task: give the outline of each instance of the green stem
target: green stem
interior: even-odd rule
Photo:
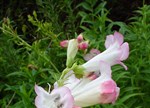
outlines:
[[[8,30],[6,30],[1,27],[0,28],[1,30],[15,37],[16,38],[20,41],[26,46],[30,49],[32,48],[30,45],[21,38],[11,30],[9,31],[10,28],[6,26]],[[49,62],[50,62],[51,66],[55,69],[56,72],[61,73],[59,71],[56,67],[50,59],[49,61],[46,57],[45,59],[45,56],[39,55],[42,57]]]
[[[55,70],[57,73],[60,73],[56,66],[54,64],[50,59],[49,61],[51,65]]]
[[[44,55],[43,57],[40,53],[40,56],[44,58],[46,61],[50,62],[51,66],[54,68],[57,73],[60,73],[56,66],[54,64],[51,60],[46,58]]]
[[[10,32],[7,30],[6,30],[1,27],[0,28],[1,30],[13,36],[14,36],[24,44],[25,46],[29,47],[30,50],[31,48],[31,46],[21,38],[16,34],[12,31]],[[8,27],[8,29],[9,29],[9,28]]]
[[[59,80],[63,79],[65,75],[66,74],[72,69],[69,68],[67,68],[63,70],[62,75],[61,75]]]

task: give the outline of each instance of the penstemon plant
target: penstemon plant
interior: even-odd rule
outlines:
[[[76,59],[76,56],[79,50],[87,50],[89,43],[83,39],[83,35],[81,33],[76,39],[66,40],[60,42],[60,46],[64,48],[65,47],[67,47],[67,54],[66,67],[62,72],[62,74],[59,79],[54,84],[53,90],[51,92],[51,87],[49,83],[49,89],[48,91],[44,90],[41,86],[35,85],[34,89],[37,95],[35,99],[35,106],[38,108],[77,108],[86,107],[98,104],[102,104],[115,103],[119,95],[120,89],[112,78],[111,76],[112,72],[111,67],[117,64],[118,64],[122,65],[127,71],[127,66],[121,62],[127,59],[129,55],[129,46],[127,42],[123,42],[123,35],[118,32],[116,32],[112,35],[108,35],[105,41],[105,45],[106,49],[105,51],[101,52],[95,49],[92,49],[89,54],[85,57],[83,58],[88,58],[85,63],[82,64],[78,64],[78,59]],[[94,56],[92,55],[95,54]]]

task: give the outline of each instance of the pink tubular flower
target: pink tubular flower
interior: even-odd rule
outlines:
[[[111,68],[109,64],[103,61],[100,61],[99,65],[99,69],[101,75],[97,78],[93,80],[86,78],[81,79],[79,83],[75,86],[74,87],[70,87],[72,95],[73,95],[74,99],[74,105],[76,106],[85,107],[97,104],[99,104],[114,103],[118,97],[120,89],[117,87],[116,83],[112,80],[111,75]]]
[[[73,106],[73,100],[74,102],[73,96],[72,96],[70,91],[67,87],[63,87],[55,89],[50,93],[50,90],[49,92],[45,91],[42,87],[35,85],[35,91],[37,95],[35,99],[35,104],[37,108],[72,108]]]
[[[85,74],[89,74],[89,72],[97,72],[99,69],[99,61],[103,61],[107,62],[110,66],[112,66],[116,64],[121,64],[127,71],[127,67],[120,61],[122,61],[128,58],[129,52],[129,46],[127,42],[123,43],[123,37],[120,33],[116,32],[115,31],[114,35],[111,35],[107,36],[105,43],[106,50],[103,52],[94,57],[90,60],[82,65],[85,69]]]
[[[66,48],[68,45],[68,40],[64,40],[60,42],[60,46],[63,48]]]

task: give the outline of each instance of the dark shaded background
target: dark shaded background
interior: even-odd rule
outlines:
[[[1,0],[0,5],[0,18],[2,19],[4,17],[8,17],[17,22],[18,21],[17,19],[21,17],[22,17],[26,18],[29,13],[30,15],[33,11],[34,10],[38,10],[38,7],[36,3],[36,0],[25,0],[27,1],[21,0]],[[143,5],[143,3],[146,4],[150,4],[150,0],[144,0],[146,1],[138,0],[107,0],[107,4],[106,8],[111,11],[110,12],[109,16],[111,20],[118,21],[129,22],[128,19],[133,15],[133,11],[137,9]],[[78,4],[82,1],[80,0],[76,1],[74,0],[75,5],[76,4]]]
[[[43,13],[40,13],[40,7],[37,3],[38,0],[6,0],[0,0],[0,21],[4,20],[2,19],[8,17],[12,22],[13,20],[13,27],[15,28],[17,27],[18,34],[22,34],[22,26],[25,25],[27,26],[27,35],[26,33],[27,40],[30,44],[31,43],[34,41],[33,34],[36,29],[32,24],[28,22],[28,15],[32,15],[33,11],[35,10],[38,14],[38,19],[41,20],[47,20],[45,19],[43,14],[48,14],[49,12],[46,13],[46,10],[44,10],[45,6],[43,9]],[[134,16],[134,10],[136,10],[144,4],[150,4],[150,0],[144,0],[146,1],[140,0],[106,0],[107,2],[106,8],[110,11],[108,16],[111,20],[116,21],[121,21],[127,24],[130,22],[129,18],[133,16]],[[67,18],[68,17],[72,16],[73,20],[74,19],[76,18],[70,14],[70,16],[68,15],[68,11],[72,12],[70,11],[72,10],[65,10],[64,5],[68,5],[66,4],[65,3],[61,6],[64,8],[60,9],[62,7],[60,6],[54,6],[58,9],[54,10],[53,15],[54,15],[56,11],[56,14],[59,14],[59,16],[57,20],[55,16],[54,18],[54,22],[53,20],[52,23],[58,22],[59,23],[55,25],[61,24],[59,25],[62,26],[63,31],[65,31],[70,32],[67,30],[71,29],[72,31],[73,32],[77,32],[81,29],[73,30],[73,28],[79,28],[77,27],[73,27],[74,25],[77,26],[80,19],[76,19],[76,22],[66,22]],[[71,7],[73,11],[77,13],[77,12],[81,10],[76,10],[75,7],[82,2],[84,2],[81,0],[69,0],[72,2]],[[65,1],[57,0],[39,0],[40,1],[45,1],[49,2],[47,4],[55,5],[60,4]],[[97,2],[101,2],[100,0]],[[60,31],[59,31],[57,32],[62,32]],[[115,29],[117,29],[116,27]],[[75,33],[71,33],[73,34]]]
[[[129,20],[128,19],[133,16],[134,12],[133,14],[133,11],[138,9],[138,7],[140,7],[144,4],[142,3],[150,5],[150,0],[144,0],[146,1],[138,0],[107,0],[107,9],[110,9],[110,13],[109,15],[110,19],[112,19],[114,21],[121,21],[127,23],[129,23]]]

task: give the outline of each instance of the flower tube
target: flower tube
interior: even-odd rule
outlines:
[[[90,60],[82,65],[85,69],[85,74],[89,74],[91,72],[95,72],[99,71],[99,61],[103,61],[107,62],[110,66],[112,66],[116,64],[121,64],[127,71],[127,66],[124,65],[121,61],[122,61],[128,58],[129,52],[129,46],[127,42],[123,43],[123,37],[120,33],[116,32],[115,31],[114,35],[108,35],[106,39],[105,44],[106,50],[103,52],[94,57]]]

